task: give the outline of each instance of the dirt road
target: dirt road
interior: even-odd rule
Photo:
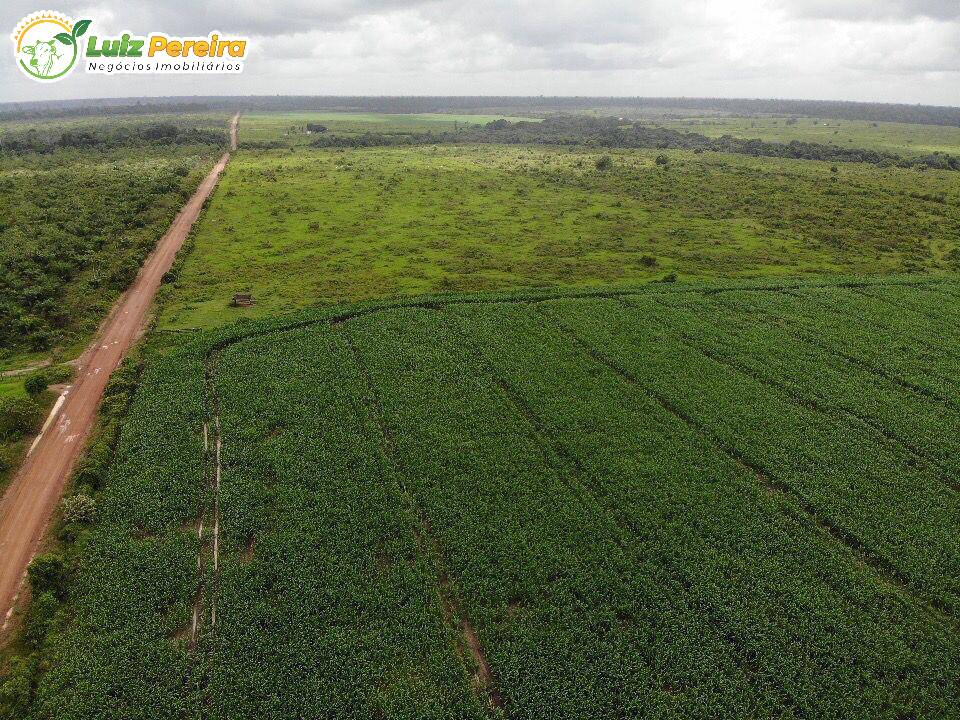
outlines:
[[[0,611],[5,629],[28,566],[40,543],[49,519],[58,502],[64,486],[93,426],[101,397],[110,376],[144,328],[150,306],[164,274],[171,266],[190,229],[215,186],[229,158],[229,153],[225,153],[182,209],[145,263],[135,281],[122,297],[101,329],[99,336],[85,352],[77,371],[77,380],[64,398],[47,429],[41,436],[0,502]],[[231,150],[236,148],[237,114],[231,121]]]

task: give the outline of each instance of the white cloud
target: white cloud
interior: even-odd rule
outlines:
[[[218,0],[202,3],[173,0],[134,4],[111,0],[62,4],[59,9],[70,15],[91,17],[101,32],[161,30],[194,35],[214,29],[251,36],[253,52],[241,77],[102,77],[76,72],[65,82],[41,86],[19,76],[10,53],[0,53],[0,100],[187,94],[480,94],[675,95],[804,97],[960,104],[960,4],[955,0],[615,0],[589,3],[576,0],[491,0],[469,3],[440,0]],[[23,0],[11,0],[0,13],[11,30],[21,16],[39,8]]]

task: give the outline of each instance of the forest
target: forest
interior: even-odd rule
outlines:
[[[201,121],[122,120],[83,124],[41,124],[34,127],[0,126],[0,235],[0,357],[26,351],[47,351],[72,343],[83,342],[113,301],[136,275],[141,263],[214,159],[225,148],[227,140],[222,121],[216,132],[209,126],[215,121],[205,118]]]
[[[141,148],[181,145],[224,147],[224,136],[222,122],[216,124],[213,118],[165,116],[156,116],[150,119],[134,120],[126,118],[108,122],[45,123],[41,124],[19,123],[0,125],[0,157],[28,153],[52,153],[58,150],[77,149],[104,150],[119,148]]]
[[[134,98],[88,101],[28,102],[0,104],[0,119],[34,119],[52,117],[169,112],[232,111],[242,107],[248,111],[297,111],[301,112],[348,111],[391,113],[458,112],[495,112],[511,114],[572,113],[608,108],[622,109],[630,115],[682,116],[707,114],[800,116],[954,126],[960,126],[960,108],[941,106],[833,101],[657,97],[621,97],[423,96],[191,96],[163,98]]]

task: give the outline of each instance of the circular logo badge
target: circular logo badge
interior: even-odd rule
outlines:
[[[16,63],[20,70],[33,79],[42,82],[59,80],[66,76],[73,68],[79,56],[79,37],[86,31],[90,24],[91,20],[81,20],[73,23],[63,14],[51,11],[40,11],[23,18],[12,35]]]

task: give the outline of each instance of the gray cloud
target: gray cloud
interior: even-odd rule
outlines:
[[[452,0],[220,0],[202,3],[171,0],[134,4],[114,0],[65,1],[58,9],[73,17],[91,17],[100,33],[163,31],[194,36],[214,29],[251,37],[251,56],[241,77],[99,77],[76,72],[65,82],[40,86],[20,76],[9,52],[0,54],[0,100],[132,95],[273,93],[322,94],[639,94],[809,97],[960,104],[960,3],[956,0],[614,0],[589,3],[578,0],[488,0],[470,3]],[[10,30],[20,17],[39,8],[28,0],[9,0],[0,13]]]
[[[785,0],[784,6],[799,16],[820,19],[853,20],[879,20],[925,18],[944,20],[953,20],[960,19],[960,2],[954,0]]]

